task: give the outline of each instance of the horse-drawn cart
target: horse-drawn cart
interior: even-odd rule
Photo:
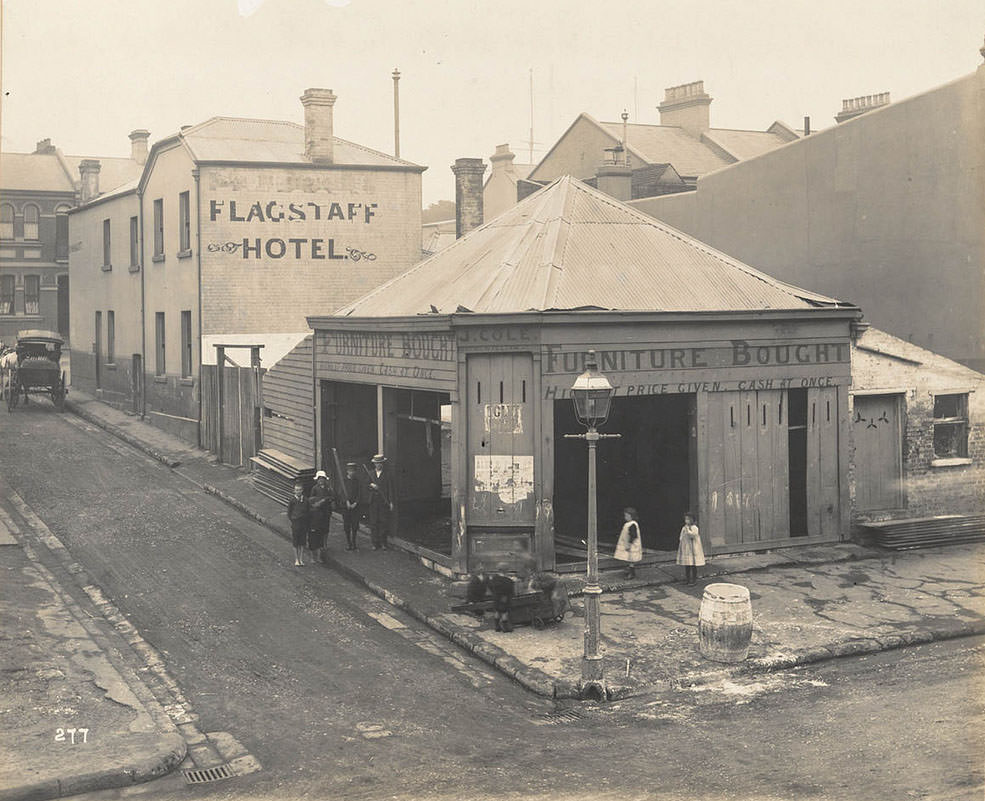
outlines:
[[[63,339],[55,332],[39,330],[19,331],[16,348],[16,363],[6,369],[3,383],[9,412],[15,409],[22,397],[26,405],[30,395],[48,394],[57,410],[62,411],[67,392],[64,373],[60,365]]]

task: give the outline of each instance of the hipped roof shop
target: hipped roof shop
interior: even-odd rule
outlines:
[[[598,496],[600,540],[615,539],[625,505],[638,508],[645,548],[652,556],[673,549],[685,510],[697,512],[705,545],[712,554],[759,549],[793,543],[835,541],[850,527],[847,476],[851,338],[858,308],[781,283],[566,176],[334,315],[311,317],[317,466],[384,451],[394,466],[399,492],[399,533],[452,572],[466,573],[479,562],[554,570],[584,559],[587,477],[584,443],[562,436],[582,430],[575,417],[569,393],[590,349],[597,351],[601,369],[617,389],[605,430],[624,435],[599,445]]]

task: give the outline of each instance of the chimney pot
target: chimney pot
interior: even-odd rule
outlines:
[[[494,154],[490,157],[491,167],[491,171],[495,173],[514,173],[514,164],[515,154],[511,151],[508,143],[506,144],[497,145]]]
[[[81,203],[85,203],[99,195],[99,174],[101,167],[99,160],[91,159],[83,159],[79,164],[79,169],[81,180]]]
[[[52,145],[50,137],[37,141],[35,153],[38,154],[49,154],[55,152],[55,147]]]
[[[307,88],[300,99],[304,108],[305,124],[305,157],[314,162],[333,164],[334,156],[333,107],[337,98],[331,89],[315,88]]]
[[[483,177],[486,167],[481,158],[458,158],[451,168],[455,176],[456,192],[456,239],[483,224]]]
[[[661,125],[680,127],[693,136],[697,138],[710,129],[710,106],[712,99],[704,90],[703,81],[696,81],[687,84],[666,88],[664,101],[658,107]]]
[[[150,132],[144,129],[135,129],[128,135],[131,142],[131,159],[141,165],[145,164],[148,154],[148,143]]]

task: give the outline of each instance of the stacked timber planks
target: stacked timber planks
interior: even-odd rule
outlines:
[[[299,482],[304,486],[306,495],[309,492],[314,479],[315,468],[304,463],[280,451],[273,449],[262,449],[256,457],[251,457],[253,482],[256,490],[286,506],[293,494],[294,484]]]
[[[874,533],[877,544],[882,547],[899,550],[938,546],[980,541],[985,541],[985,515],[943,515],[930,517],[866,523],[860,525]]]

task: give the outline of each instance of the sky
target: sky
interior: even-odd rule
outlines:
[[[390,154],[393,150],[393,69],[400,69],[401,157],[428,167],[423,177],[423,204],[455,197],[451,165],[457,157],[489,157],[499,143],[510,143],[519,163],[530,160],[531,70],[533,78],[533,162],[538,160],[583,110],[600,120],[617,120],[625,108],[633,122],[657,124],[664,88],[701,79],[712,98],[712,127],[765,130],[777,118],[798,128],[808,114],[814,129],[831,126],[844,98],[889,91],[897,101],[971,73],[983,62],[979,50],[985,38],[985,0],[607,0],[602,4],[577,0],[231,0],[2,0],[2,146],[5,151],[30,152],[45,137],[70,155],[128,156],[130,130],[150,129],[152,142],[216,115],[304,121],[299,96],[308,87],[332,88],[336,94],[335,135]]]

